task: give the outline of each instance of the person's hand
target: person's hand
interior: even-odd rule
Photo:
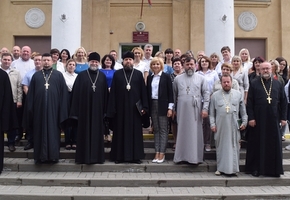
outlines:
[[[254,120],[250,120],[249,122],[249,126],[254,127],[256,126],[256,121]]]
[[[202,118],[204,118],[208,117],[208,112],[206,111],[202,111],[201,116],[202,114]]]
[[[282,120],[280,121],[281,125],[281,126],[285,126],[287,123],[287,121],[286,120]]]
[[[22,107],[22,103],[21,102],[17,102],[17,108],[18,108]]]
[[[241,130],[245,130],[246,127],[242,124],[239,128]]]
[[[172,111],[173,110],[169,109],[168,108],[167,117],[171,117],[172,115]]]
[[[216,126],[215,126],[211,128],[211,131],[215,133],[216,133],[217,129],[216,130]]]

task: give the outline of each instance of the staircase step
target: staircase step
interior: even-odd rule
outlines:
[[[24,200],[50,200],[54,198],[58,200],[96,200],[94,199],[103,200],[119,200],[123,199],[130,200],[157,200],[180,199],[185,200],[208,199],[263,199],[290,199],[290,186],[272,186],[250,187],[223,187],[219,186],[215,187],[141,187],[86,187],[44,186],[6,186],[0,185],[0,199],[11,200],[19,199]]]
[[[138,172],[134,173],[130,172],[14,172],[4,171],[0,177],[0,185],[46,186],[59,186],[82,187],[108,187],[106,186],[115,187],[219,187],[230,187],[265,186],[289,186],[290,180],[290,172],[287,172],[279,178],[267,177],[262,176],[258,178],[241,172],[236,174],[238,176],[217,176],[212,172],[196,172],[192,173],[188,172],[166,173],[161,172],[159,173],[142,173]]]
[[[139,164],[129,163],[124,163],[116,164],[110,161],[107,161],[103,164],[94,164],[90,165],[80,164],[75,164],[75,159],[61,159],[58,163],[52,164],[34,164],[34,159],[20,158],[4,158],[4,170],[8,171],[31,172],[68,172],[66,171],[75,172],[216,172],[216,160],[206,160],[202,163],[198,165],[186,164],[176,164],[171,160],[167,160],[163,163],[160,164],[152,163],[151,160],[143,160],[143,163]],[[283,165],[284,171],[290,171],[290,159],[283,159]],[[241,173],[244,172],[245,160],[241,159],[239,165]]]
[[[4,157],[9,158],[24,158],[33,159],[33,149],[28,150],[24,150],[22,146],[16,146],[16,151],[14,152],[10,152],[6,146],[4,149]],[[60,159],[75,159],[75,151],[73,150],[67,150],[63,147],[61,147],[60,150]],[[154,158],[155,154],[155,152],[154,148],[144,148],[145,156],[145,160],[149,160]],[[204,159],[215,160],[216,158],[216,153],[215,149],[213,149],[209,152],[204,152]],[[167,148],[166,154],[166,158],[169,160],[173,160],[174,154],[174,150],[173,152],[171,148]],[[283,158],[286,159],[290,159],[290,151],[283,149]],[[240,159],[245,159],[246,157],[246,149],[242,148],[240,151]],[[105,158],[108,159],[110,158],[110,148],[105,148]]]

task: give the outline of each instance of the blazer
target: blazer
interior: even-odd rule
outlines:
[[[173,91],[171,79],[169,74],[162,72],[160,79],[158,91],[158,116],[165,116],[167,115],[168,107],[169,103],[174,103],[173,96]],[[151,116],[152,102],[152,89],[151,85],[153,78],[151,75],[147,77],[147,90],[149,106],[149,113]]]

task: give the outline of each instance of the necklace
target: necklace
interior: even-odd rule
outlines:
[[[45,87],[47,91],[50,84],[48,82],[50,78],[53,71],[53,69],[52,69],[48,77],[46,79],[45,73],[44,75],[44,70],[42,70],[43,75],[45,82],[44,87],[45,85]]]
[[[230,108],[229,104],[231,101],[232,93],[230,92],[229,96],[230,94],[229,101],[226,100],[224,93],[224,90],[222,93],[225,105],[227,105],[225,107],[227,114],[229,112]]]
[[[271,79],[270,88],[269,89],[269,93],[266,88],[263,79],[262,81],[262,77],[261,76],[261,81],[264,89],[267,95],[267,98],[266,98],[269,104],[271,104],[271,102],[272,98],[270,97],[272,88],[272,77]]]
[[[87,73],[90,80],[92,84],[92,86],[91,86],[94,92],[95,92],[96,86],[95,85],[99,75],[99,70],[97,71],[97,75],[94,82],[93,82],[89,73],[88,69],[87,68]]]
[[[123,69],[124,76],[127,83],[126,88],[128,90],[128,92],[131,88],[130,84],[134,70],[134,67],[129,78],[129,82],[125,73],[125,70]]]

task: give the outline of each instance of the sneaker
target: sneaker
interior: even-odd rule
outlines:
[[[282,135],[282,141],[285,141],[286,140],[284,135],[283,137]]]
[[[219,171],[217,171],[216,170],[215,175],[220,176],[221,174],[221,172]]]
[[[210,152],[211,151],[211,147],[210,144],[206,144],[205,146],[205,150],[206,152]]]
[[[290,152],[290,145],[289,145],[285,147],[285,150],[289,150]]]

